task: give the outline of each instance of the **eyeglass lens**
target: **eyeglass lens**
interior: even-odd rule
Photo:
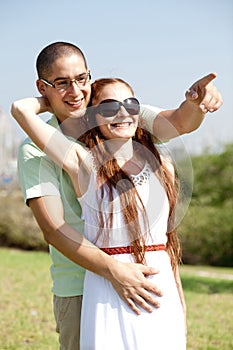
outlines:
[[[85,85],[90,78],[90,74],[89,73],[85,73],[81,75],[76,79],[63,79],[55,81],[54,84],[53,84],[56,89],[60,90],[64,90],[68,89],[71,85],[72,81],[73,82],[78,86],[85,86]]]

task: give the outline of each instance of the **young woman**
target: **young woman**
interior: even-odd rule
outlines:
[[[186,348],[185,325],[185,304],[178,269],[180,258],[180,245],[173,221],[177,197],[173,166],[161,158],[155,147],[149,133],[139,127],[139,119],[140,105],[129,85],[121,79],[99,79],[92,84],[92,107],[86,113],[87,133],[81,138],[85,146],[71,141],[35,115],[46,110],[45,101],[40,99],[27,99],[13,103],[12,114],[21,126],[38,146],[69,173],[82,207],[86,238],[115,258],[125,263],[134,261],[159,268],[160,273],[151,277],[164,293],[159,299],[160,307],[154,309],[152,313],[141,310],[141,315],[136,315],[126,303],[118,296],[111,283],[99,275],[86,270],[82,310],[80,349],[148,350],[152,349],[165,350],[169,349],[182,350]]]

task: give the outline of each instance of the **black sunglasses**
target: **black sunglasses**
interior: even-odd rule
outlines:
[[[140,113],[140,104],[139,102],[136,98],[132,97],[126,99],[122,102],[112,99],[108,99],[101,101],[99,105],[95,108],[96,113],[100,114],[104,117],[112,117],[116,115],[119,111],[122,105],[130,115],[136,115]]]

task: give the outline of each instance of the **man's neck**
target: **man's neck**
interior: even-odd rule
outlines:
[[[67,118],[66,120],[61,123],[59,123],[59,125],[64,135],[69,136],[75,139],[77,139],[87,131],[85,125],[83,118]]]

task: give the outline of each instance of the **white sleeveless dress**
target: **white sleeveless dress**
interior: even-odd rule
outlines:
[[[85,350],[186,350],[185,324],[184,316],[168,254],[164,251],[145,252],[146,264],[161,270],[158,274],[149,277],[163,292],[163,297],[158,297],[160,304],[160,308],[156,309],[151,313],[141,310],[141,315],[136,315],[118,295],[109,281],[100,276],[89,271],[85,274],[81,322],[80,349]],[[146,164],[141,173],[132,177],[133,181],[147,211],[149,221],[151,237],[147,240],[146,245],[155,244],[166,244],[167,240],[166,234],[169,206],[166,194],[158,179]],[[99,247],[107,247],[102,235],[95,241],[99,226],[98,215],[98,198],[100,191],[97,187],[96,178],[94,172],[91,177],[87,192],[79,199],[82,206],[85,223],[85,236]],[[114,210],[113,228],[111,232],[108,247],[116,247],[129,246],[130,244],[122,217],[119,199],[115,192],[113,209],[109,207],[109,202],[105,196],[102,201],[101,211],[109,211]],[[131,254],[120,254],[111,256],[123,262],[135,262]]]

